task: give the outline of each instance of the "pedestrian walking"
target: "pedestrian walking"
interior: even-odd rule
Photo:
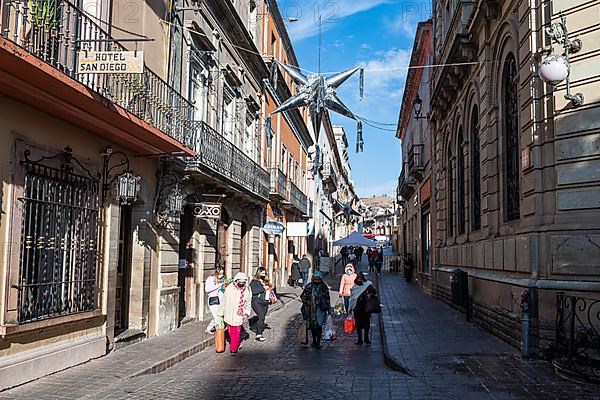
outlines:
[[[351,290],[351,295],[349,308],[353,315],[355,323],[358,339],[356,343],[358,345],[362,345],[363,343],[370,344],[371,342],[369,337],[371,313],[375,311],[375,310],[369,308],[369,300],[372,299],[377,298],[377,292],[371,282],[366,280],[366,279],[362,273],[358,273],[354,283],[356,284]]]
[[[372,250],[371,255],[369,261],[369,272],[372,273],[376,270],[375,269],[376,264],[379,254],[378,250],[376,248]]]
[[[250,287],[252,295],[251,305],[252,309],[256,314],[258,319],[256,323],[256,340],[261,342],[265,341],[263,334],[265,327],[265,320],[269,305],[271,304],[269,293],[270,288],[268,284],[267,284],[266,269],[260,266],[257,271],[250,284]]]
[[[234,276],[233,283],[227,286],[225,290],[222,303],[220,304],[218,314],[223,317],[227,327],[230,339],[230,351],[231,355],[237,355],[241,344],[241,338],[244,322],[248,319],[251,309],[251,299],[252,297],[251,290],[247,285],[247,274],[240,272]]]
[[[347,246],[343,246],[340,251],[342,265],[346,265],[348,262],[348,260],[349,250]]]
[[[218,315],[219,304],[223,301],[224,283],[224,269],[219,267],[215,271],[205,282],[205,292],[207,295],[208,306],[212,316],[212,319],[207,327],[205,331],[208,334],[215,334]]]
[[[310,270],[312,266],[310,261],[307,257],[305,253],[299,263],[299,267],[301,276],[303,281],[303,285],[304,289],[307,286],[308,282],[308,275]]]
[[[298,282],[302,277],[300,270],[300,266],[299,265],[300,261],[297,256],[298,255],[294,255],[293,258],[292,267],[291,265],[290,283],[289,281],[290,286],[295,287],[298,283]]]
[[[363,255],[364,249],[360,246],[356,246],[354,250],[354,254],[358,263],[360,263],[362,259],[362,253]]]
[[[323,325],[325,325],[329,311],[331,306],[329,289],[323,281],[323,277],[322,272],[318,271],[313,274],[312,281],[305,288],[301,295],[302,306],[301,311],[303,317],[311,331],[312,337],[312,347],[319,349],[321,348],[321,338],[323,330]]]
[[[383,263],[383,248],[382,248],[378,251],[377,255],[376,268],[377,272],[377,276],[381,276],[381,271]]]
[[[354,266],[351,264],[347,264],[345,268],[345,272],[341,279],[340,284],[339,293],[342,297],[344,302],[344,308],[346,313],[348,313],[350,297],[351,295],[351,289],[355,284],[355,280],[357,276]]]

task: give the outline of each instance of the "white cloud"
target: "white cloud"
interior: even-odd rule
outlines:
[[[372,9],[380,5],[394,2],[394,0],[319,0],[317,1],[302,2],[292,1],[284,1],[280,8],[284,18],[290,17],[297,18],[297,21],[287,25],[288,31],[292,39],[297,42],[303,39],[318,35],[319,31],[319,15],[321,16],[323,32],[330,29],[338,22],[343,19],[352,15]]]
[[[386,15],[383,19],[385,25],[391,32],[402,34],[410,39],[414,38],[418,22],[431,18],[431,2],[421,0],[421,2],[414,1],[403,3],[400,8],[400,12],[392,18]]]

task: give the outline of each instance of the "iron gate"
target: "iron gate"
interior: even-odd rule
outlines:
[[[18,321],[21,323],[94,310],[96,306],[96,268],[98,257],[99,180],[91,175],[71,154],[71,150],[67,147],[63,153],[52,157],[45,157],[37,161],[29,160],[29,151],[25,151],[25,159],[20,163],[25,169],[24,195],[19,199],[23,204],[20,256],[18,311]],[[48,166],[41,162],[64,158],[64,163],[58,167]],[[73,172],[73,161],[90,176],[80,175]]]

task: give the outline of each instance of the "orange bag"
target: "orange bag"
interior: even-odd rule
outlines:
[[[216,353],[223,353],[225,350],[225,330],[222,328],[217,328],[215,334],[215,349]]]
[[[349,317],[344,320],[344,332],[349,333],[355,331],[355,322],[352,316]]]

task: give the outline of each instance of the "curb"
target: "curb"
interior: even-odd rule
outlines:
[[[215,338],[212,336],[187,349],[179,352],[161,361],[132,374],[131,374],[123,379],[126,379],[138,377],[143,375],[156,374],[160,373],[186,359],[214,345]],[[287,299],[285,303],[280,301],[281,305],[268,311],[267,315],[270,315],[283,309],[294,302],[295,299],[299,297],[297,294],[294,298]]]
[[[416,376],[406,367],[394,357],[391,354],[388,346],[383,317],[383,311],[379,315],[379,324],[384,356],[384,362],[387,367],[391,369],[408,375],[412,377]],[[374,275],[378,291],[379,291],[379,277]]]

